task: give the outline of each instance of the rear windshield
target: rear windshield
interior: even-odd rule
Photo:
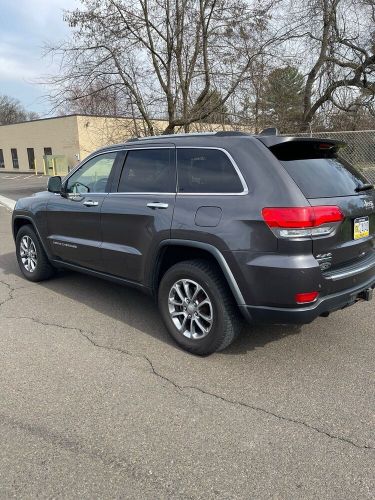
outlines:
[[[270,148],[273,153],[280,161],[289,174],[302,191],[306,198],[337,197],[357,195],[356,188],[370,182],[363,175],[352,166],[344,160],[338,157],[337,148],[334,144],[329,143],[300,141],[302,142],[290,142],[274,146]]]

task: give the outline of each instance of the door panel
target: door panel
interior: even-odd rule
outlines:
[[[57,195],[48,203],[47,210],[48,242],[51,253],[53,257],[68,262],[94,269],[101,269],[100,254],[101,237],[100,226],[100,210],[104,199],[107,194],[92,194],[87,196],[64,197]],[[86,201],[92,201],[95,205],[85,206]]]
[[[128,194],[112,193],[107,196],[102,204],[101,217],[102,235],[103,239],[102,248],[102,256],[104,263],[105,272],[133,281],[142,282],[144,278],[145,265],[161,241],[170,237],[170,231],[175,200],[175,194]],[[153,208],[146,205],[159,202],[169,206],[165,208]]]
[[[107,195],[114,170],[119,162],[123,161],[124,154],[120,152],[107,152],[93,157],[88,160],[65,181],[62,193],[51,198],[47,206],[47,223],[49,248],[54,258],[93,269],[98,270],[102,269],[101,253],[100,248],[102,240],[100,225],[100,212],[103,201]]]
[[[102,243],[102,255],[103,265],[106,272],[136,282],[144,282],[145,268],[149,260],[154,254],[161,241],[170,237],[170,233],[175,202],[176,187],[175,151],[174,146],[162,147],[135,148],[128,151],[124,165],[118,178],[118,192],[109,194],[103,202],[101,213]]]

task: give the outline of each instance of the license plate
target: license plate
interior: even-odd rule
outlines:
[[[369,222],[369,217],[362,217],[360,218],[356,218],[354,221],[354,240],[357,240],[368,237],[370,233]]]

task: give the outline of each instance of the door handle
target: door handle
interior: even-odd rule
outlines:
[[[82,203],[86,206],[89,207],[94,206],[98,206],[99,203],[95,201],[90,200],[86,200]]]
[[[157,208],[160,209],[166,209],[170,206],[169,205],[168,203],[158,202],[149,202],[151,203],[147,203],[147,207],[155,209]]]

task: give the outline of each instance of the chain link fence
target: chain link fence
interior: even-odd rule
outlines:
[[[333,139],[345,142],[347,146],[340,150],[340,156],[348,161],[362,171],[371,183],[375,183],[375,130],[367,130],[365,131],[352,131],[330,132],[320,132],[293,134],[303,137],[309,137],[311,136],[320,138]]]

